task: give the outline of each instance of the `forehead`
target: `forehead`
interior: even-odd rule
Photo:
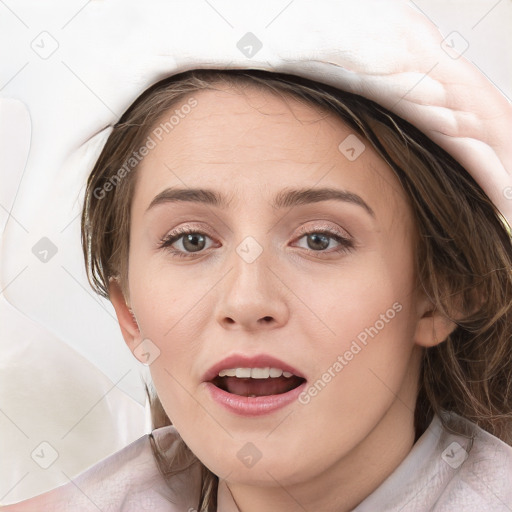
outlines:
[[[169,112],[165,112],[150,131],[157,144],[139,165],[134,201],[140,208],[147,207],[155,196],[164,189],[175,186],[195,188],[201,186],[222,190],[234,208],[247,204],[247,199],[260,197],[270,203],[270,193],[286,187],[342,187],[368,198],[369,202],[379,203],[403,210],[405,198],[396,178],[387,165],[370,146],[335,114],[289,95],[281,96],[273,92],[250,86],[243,89],[217,86],[217,90],[201,90],[182,99]],[[194,108],[183,108],[192,104]]]
[[[329,135],[335,135],[330,127],[335,121],[335,117],[327,111],[320,111],[319,107],[304,103],[290,95],[281,96],[271,91],[248,85],[242,89],[218,85],[219,89],[198,91],[192,95],[197,105],[172,129],[175,143],[180,145],[181,157],[194,160],[208,160],[209,163],[222,162],[224,158],[232,162],[242,161],[247,162],[252,156],[258,162],[266,158],[261,152],[262,147],[269,148],[269,157],[279,153],[285,154],[293,151],[295,161],[309,162],[314,155],[320,157],[323,147],[330,145]],[[156,126],[160,125],[169,117],[164,114]],[[177,111],[187,100],[185,99],[175,107]],[[171,139],[170,134],[165,133],[162,137]],[[203,150],[202,154],[196,153],[199,147]]]

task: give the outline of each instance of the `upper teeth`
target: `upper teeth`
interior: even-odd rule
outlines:
[[[284,371],[278,368],[273,368],[267,367],[265,368],[242,368],[224,369],[218,372],[219,377],[233,377],[242,378],[265,379],[270,377],[275,378],[282,376],[289,378],[293,376],[291,372]]]

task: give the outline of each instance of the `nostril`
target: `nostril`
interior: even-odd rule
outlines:
[[[274,319],[270,316],[266,316],[262,318],[263,321],[267,323],[271,322]]]

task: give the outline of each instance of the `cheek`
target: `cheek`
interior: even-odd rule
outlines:
[[[204,338],[205,323],[211,306],[211,298],[206,292],[217,282],[212,275],[200,276],[193,266],[185,266],[173,271],[168,264],[151,263],[151,259],[135,255],[130,265],[129,277],[131,302],[141,331],[141,338],[150,339],[158,355],[150,365],[151,376],[159,397],[173,424],[179,427],[181,421],[172,413],[178,411],[189,411],[193,416],[197,411],[190,407],[191,371],[201,352],[201,342]],[[194,421],[201,419],[199,415],[189,418]]]
[[[403,256],[397,259],[393,251],[375,251],[360,257],[357,262],[343,270],[328,286],[320,286],[321,293],[309,293],[311,309],[321,314],[326,328],[322,336],[304,321],[303,328],[308,331],[306,338],[311,345],[305,349],[315,354],[315,379],[309,393],[304,398],[304,402],[316,401],[319,409],[331,410],[333,417],[342,411],[347,428],[356,428],[366,414],[369,425],[379,417],[399,390],[407,373],[413,347],[413,338],[415,326],[415,312],[411,300],[414,275],[412,253],[397,246]],[[308,293],[305,286],[301,293]],[[363,411],[360,404],[365,404]],[[315,328],[320,324],[314,322]]]
[[[348,350],[352,341],[358,340],[362,347],[368,346],[371,339],[385,339],[389,340],[386,346],[391,350],[399,343],[409,340],[411,315],[410,304],[412,294],[413,274],[413,266],[412,257],[407,253],[399,262],[393,253],[387,254],[383,251],[372,251],[362,255],[357,255],[345,266],[341,267],[334,277],[332,273],[324,278],[313,280],[307,279],[295,281],[294,288],[299,296],[308,297],[307,304],[321,322],[314,320],[314,326],[323,329],[325,349],[322,353],[332,356],[332,352]],[[308,339],[316,339],[315,345],[321,340],[312,329]]]
[[[141,329],[146,337],[170,341],[183,338],[178,333],[186,327],[194,327],[191,320],[197,318],[197,310],[201,308],[201,299],[208,288],[208,280],[214,282],[213,277],[205,280],[198,272],[194,266],[188,265],[173,268],[164,258],[156,258],[150,254],[134,254],[130,264],[129,274],[130,292],[133,309],[136,313]],[[190,338],[190,328],[187,332]]]

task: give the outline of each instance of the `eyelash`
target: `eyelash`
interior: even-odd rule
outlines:
[[[325,235],[339,243],[340,245],[337,249],[329,251],[317,251],[306,248],[307,253],[312,253],[321,257],[325,254],[340,253],[345,253],[354,249],[354,242],[347,238],[337,231],[325,229],[309,229],[302,226],[299,231],[301,236],[295,239],[299,240],[306,235],[315,234]],[[158,245],[158,249],[166,249],[174,255],[181,258],[189,258],[196,254],[200,254],[205,251],[198,251],[198,253],[188,253],[172,248],[172,244],[180,239],[185,235],[192,234],[197,234],[209,237],[208,234],[197,229],[185,227],[186,228],[178,228],[161,239]]]

